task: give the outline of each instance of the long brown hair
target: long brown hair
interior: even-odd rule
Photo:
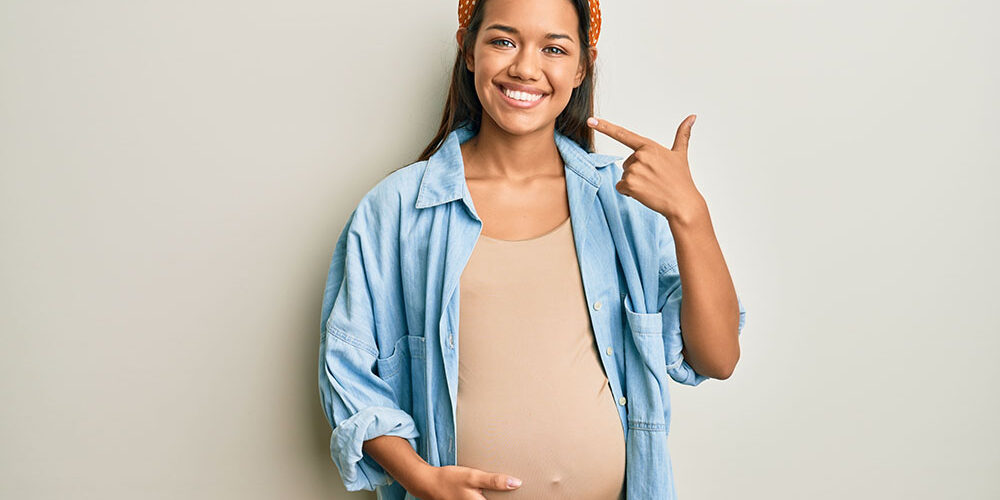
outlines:
[[[474,74],[466,68],[464,55],[473,50],[483,18],[484,6],[487,0],[480,0],[475,3],[467,31],[457,52],[450,85],[438,132],[415,161],[425,161],[439,149],[450,132],[470,122],[473,129],[479,131],[482,115],[482,106],[474,86]],[[589,0],[570,0],[578,15],[578,37],[581,43],[580,63],[585,66],[585,75],[581,84],[573,90],[568,104],[555,121],[555,127],[558,132],[572,139],[588,152],[593,152],[594,131],[585,122],[594,112],[594,83],[595,65],[590,56],[590,42],[588,37],[590,22]]]

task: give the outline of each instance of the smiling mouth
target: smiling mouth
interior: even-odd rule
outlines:
[[[544,96],[546,94],[535,94],[528,92],[511,90],[501,85],[499,85],[501,89],[507,96],[517,100],[528,102],[532,102],[536,101]]]
[[[508,89],[497,83],[496,87],[506,101],[517,107],[533,107],[546,97],[550,94],[535,94],[511,90]]]

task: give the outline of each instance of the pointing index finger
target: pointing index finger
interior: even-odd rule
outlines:
[[[604,119],[598,119],[594,116],[587,120],[589,125],[596,130],[635,150],[639,149],[650,141],[646,138],[621,126],[610,122]],[[593,121],[597,121],[596,125]]]

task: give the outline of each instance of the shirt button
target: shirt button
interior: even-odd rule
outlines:
[[[612,347],[608,346],[610,347],[607,347],[606,352],[608,355],[612,355],[613,351]]]
[[[626,397],[622,396],[619,400],[619,404],[624,406],[626,403]]]
[[[593,306],[595,310],[600,310],[602,305],[600,301],[596,301],[593,305]]]
[[[453,336],[453,334],[449,334],[448,339],[449,346],[454,347]]]

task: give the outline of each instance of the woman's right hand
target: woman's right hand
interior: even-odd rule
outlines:
[[[423,500],[487,500],[481,490],[513,491],[520,486],[520,480],[508,474],[488,472],[469,467],[448,465],[432,468],[422,489],[425,496],[419,496]],[[514,485],[508,486],[508,479],[513,481]]]

